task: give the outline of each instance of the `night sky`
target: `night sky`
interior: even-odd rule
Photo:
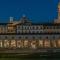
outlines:
[[[10,16],[14,17],[17,21],[21,18],[24,13],[28,18],[32,20],[32,22],[48,22],[53,21],[56,17],[57,19],[57,8],[58,0],[0,0],[0,22],[8,22]]]

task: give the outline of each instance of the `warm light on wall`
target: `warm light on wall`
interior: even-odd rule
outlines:
[[[10,43],[9,44],[9,40],[4,40],[4,47],[7,48],[8,48]]]
[[[44,47],[50,47],[50,40],[44,40]]]
[[[28,40],[24,40],[24,47],[28,47]]]
[[[57,40],[29,40],[31,41],[27,40],[0,40],[0,47],[9,48],[30,48],[34,49],[39,48],[49,48],[54,47],[52,48],[56,47],[60,47],[60,40],[55,41]]]
[[[57,43],[58,47],[60,47],[60,39],[56,41],[58,42]]]
[[[3,47],[3,43],[1,39],[0,42],[0,47]]]
[[[22,40],[17,40],[17,48],[22,48],[23,44]]]
[[[31,48],[36,49],[37,48],[36,43],[35,39],[34,41],[33,39],[31,42]]]
[[[57,47],[56,40],[51,40],[52,44],[53,47]]]
[[[11,43],[10,47],[14,48],[15,47],[16,49],[16,40],[11,40],[11,41],[10,45]]]
[[[39,47],[43,47],[43,40],[39,40]]]

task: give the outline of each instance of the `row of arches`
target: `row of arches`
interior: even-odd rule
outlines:
[[[41,48],[55,48],[60,47],[60,40],[0,40],[0,48],[34,48],[32,49]]]

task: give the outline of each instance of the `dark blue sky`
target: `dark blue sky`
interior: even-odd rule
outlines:
[[[0,22],[7,22],[10,16],[15,17],[15,19],[19,20],[24,13],[28,18],[32,19],[33,22],[44,22],[53,21],[54,17],[55,19],[57,15],[57,6],[58,0],[0,0]]]

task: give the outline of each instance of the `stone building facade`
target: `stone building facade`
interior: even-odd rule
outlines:
[[[10,18],[10,22],[6,23],[0,23],[0,48],[7,48],[16,49],[17,48],[22,49],[27,48],[28,49],[32,49],[47,48],[60,48],[60,2],[58,5],[58,17],[55,21],[54,19],[54,22],[50,23],[37,23],[39,24],[35,23],[31,23],[33,22],[30,20],[25,16],[24,16],[18,21],[14,21],[14,20],[11,16]]]

